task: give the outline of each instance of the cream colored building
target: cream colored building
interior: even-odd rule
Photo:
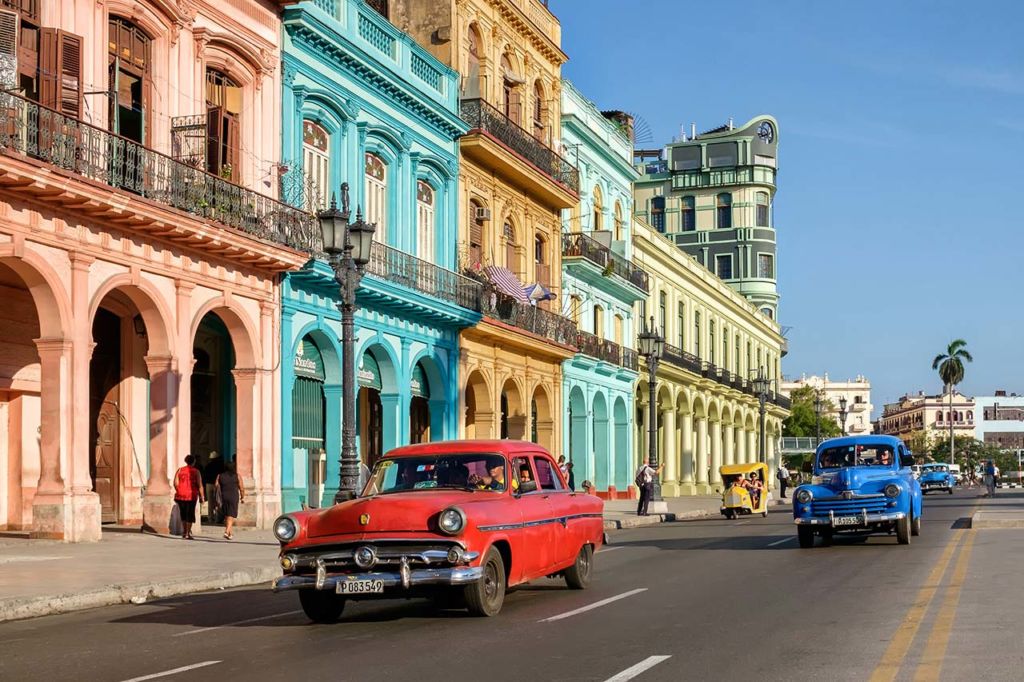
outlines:
[[[843,381],[832,381],[826,372],[824,376],[804,375],[797,381],[782,381],[780,391],[790,397],[793,391],[805,386],[811,386],[820,391],[823,398],[831,402],[832,409],[826,414],[840,425],[839,404],[840,398],[845,397],[847,402],[847,414],[845,420],[845,432],[849,435],[860,435],[873,433],[873,424],[871,418],[873,407],[870,394],[872,384],[862,375]]]
[[[951,410],[949,392],[939,395],[925,395],[923,391],[914,396],[904,395],[898,402],[885,405],[879,421],[879,429],[881,433],[898,436],[905,439],[915,432],[922,431],[926,432],[932,440],[948,437],[951,418],[953,422],[954,433],[959,436],[975,437],[975,424],[974,420],[975,402],[973,398],[965,396],[954,390]]]
[[[773,383],[765,414],[765,454],[770,470],[774,471],[777,439],[790,402],[777,391],[784,342],[779,325],[641,219],[633,219],[633,255],[638,266],[650,273],[649,297],[636,307],[639,318],[650,321],[666,336],[665,353],[657,368],[657,390],[659,449],[664,462],[663,495],[670,496],[705,494],[720,488],[719,467],[724,464],[758,461],[759,405],[750,380],[761,367]],[[641,458],[647,454],[647,431],[649,407],[646,364],[642,362],[637,391],[636,454]]]

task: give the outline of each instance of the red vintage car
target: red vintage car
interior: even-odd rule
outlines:
[[[315,622],[334,622],[341,614],[347,600],[440,595],[460,592],[471,614],[494,617],[501,609],[507,587],[547,576],[562,575],[570,589],[585,589],[591,580],[594,553],[603,543],[603,502],[595,496],[570,491],[550,453],[531,442],[480,440],[422,444],[394,449],[377,462],[360,497],[328,508],[286,514],[275,520],[274,531],[281,544],[280,560],[284,575],[273,582],[274,591],[297,590],[302,610]]]

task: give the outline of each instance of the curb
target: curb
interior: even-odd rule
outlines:
[[[695,510],[679,513],[654,514],[644,517],[632,516],[621,519],[611,520],[604,521],[604,530],[616,530],[633,528],[654,525],[662,523],[691,519],[704,518],[712,516],[711,512],[704,510]]]
[[[0,622],[73,612],[80,610],[133,602],[139,602],[180,595],[270,582],[280,575],[280,568],[274,565],[254,567],[226,572],[210,573],[156,582],[142,582],[108,586],[83,592],[49,596],[0,599]]]

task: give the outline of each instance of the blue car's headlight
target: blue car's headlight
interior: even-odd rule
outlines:
[[[894,498],[898,497],[901,491],[901,487],[896,484],[892,483],[887,485],[884,489],[884,493],[887,497]]]
[[[813,498],[811,491],[807,489],[801,489],[796,492],[795,498],[798,503],[803,504],[808,504]]]

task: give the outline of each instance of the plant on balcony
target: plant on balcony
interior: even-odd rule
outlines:
[[[614,268],[613,263],[610,259],[604,266],[602,272],[602,276],[606,277],[610,277],[614,272]]]

